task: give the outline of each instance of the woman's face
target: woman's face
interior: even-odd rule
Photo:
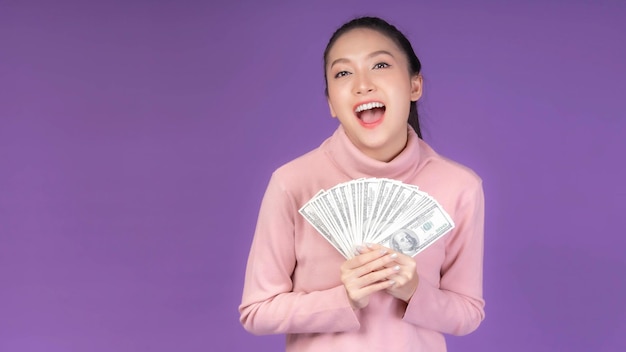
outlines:
[[[402,151],[407,142],[407,121],[411,102],[420,99],[422,91],[422,79],[420,75],[410,76],[406,55],[392,40],[375,30],[359,28],[347,32],[337,39],[328,54],[326,72],[328,84],[328,99],[331,115],[338,118],[351,142],[365,154],[380,161],[389,161]]]

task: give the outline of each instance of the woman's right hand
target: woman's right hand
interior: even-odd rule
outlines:
[[[369,297],[372,293],[386,289],[392,286],[395,282],[387,278],[398,272],[399,266],[395,265],[388,267],[385,266],[394,261],[396,254],[389,249],[381,246],[376,246],[376,248],[370,247],[361,247],[358,249],[360,254],[344,262],[341,267],[341,279],[347,292],[349,298],[353,309],[360,309],[366,307],[369,302]]]

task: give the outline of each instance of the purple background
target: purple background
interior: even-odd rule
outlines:
[[[401,2],[357,1],[257,2],[167,1],[35,2],[2,0],[0,4],[0,351],[274,351],[283,348],[283,336],[250,336],[237,322],[246,259],[260,201],[271,172],[283,163],[319,145],[336,127],[323,97],[322,51],[334,28],[356,15],[371,14],[387,17],[409,36],[423,63],[426,86],[420,106],[426,140],[441,153],[471,167],[483,177],[487,197],[485,275],[486,320],[473,335],[449,339],[450,351],[626,351],[626,267],[624,230],[626,126],[626,69],[626,4],[622,1],[491,1]]]

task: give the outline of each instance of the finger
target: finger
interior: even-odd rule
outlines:
[[[343,264],[344,269],[349,269],[347,270],[358,268],[379,258],[387,254],[389,252],[383,248],[378,250],[373,250],[356,256],[350,259]]]
[[[388,265],[394,262],[395,256],[393,255],[384,255],[363,265],[360,267],[352,269],[352,273],[357,277],[361,277],[370,273],[379,271],[380,270],[394,267],[396,265]]]
[[[395,251],[392,249],[379,244],[367,244],[365,247],[371,251],[374,250],[385,251],[391,254],[397,263],[401,265],[410,265],[415,262],[415,259],[400,252]]]
[[[378,281],[353,291],[354,297],[360,297],[357,299],[362,299],[362,298],[370,295],[375,292],[388,289],[394,285],[396,281],[390,280],[385,280],[381,281]]]
[[[416,263],[415,258],[406,255],[395,251],[389,255],[394,259],[393,262],[386,265],[388,268],[392,265],[397,264],[402,267],[402,271],[407,273],[407,275],[411,275],[415,273],[417,268],[417,264]]]
[[[400,270],[396,273],[393,275],[397,275],[405,277],[409,279],[417,274],[417,270],[412,266],[404,266],[393,262],[386,265],[387,268],[392,268],[395,266],[399,266]]]
[[[408,258],[402,258],[403,254],[397,252],[391,251],[391,252],[388,257],[391,259],[387,264],[384,265],[387,267],[392,267],[396,265],[406,266],[410,267],[413,262],[414,264],[414,261],[409,258],[409,260],[406,259]]]
[[[395,287],[404,285],[411,280],[407,277],[407,276],[400,273],[398,274],[392,275],[388,277],[389,280],[393,280],[395,283]]]
[[[388,252],[392,252],[393,250],[387,247],[374,243],[366,243],[355,246],[355,252],[357,255],[362,254],[376,250],[383,249],[381,250],[385,250]]]
[[[358,245],[355,247],[355,251],[356,255],[357,255],[369,252],[372,250],[369,246],[369,244],[360,244],[362,245]]]
[[[400,266],[398,265],[388,268],[383,268],[379,270],[368,273],[367,274],[349,281],[351,285],[361,288],[366,287],[375,283],[387,280],[391,277],[397,274],[400,270]]]
[[[365,246],[367,249],[372,250],[378,250],[383,249],[389,252],[393,252],[394,251],[390,248],[377,243],[366,243]]]
[[[415,264],[415,259],[412,257],[406,255],[399,252],[393,252],[393,254],[396,254],[395,259],[394,261],[401,265],[410,265]]]

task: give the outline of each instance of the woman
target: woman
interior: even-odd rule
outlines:
[[[421,138],[416,103],[422,95],[423,83],[420,63],[406,37],[393,26],[378,18],[364,17],[347,22],[332,35],[324,54],[326,93],[331,115],[339,120],[340,126],[320,147],[282,166],[273,173],[260,208],[258,222],[248,260],[242,303],[239,307],[241,323],[249,331],[256,334],[287,333],[287,351],[446,351],[444,333],[458,335],[468,334],[476,329],[484,317],[484,301],[482,297],[482,272],[484,205],[481,179],[469,169],[437,154]],[[339,183],[364,177],[386,177],[415,185],[436,199],[454,220],[456,227],[414,258],[377,244],[365,244],[357,248],[360,254],[347,260],[298,213],[298,209],[321,189],[327,189]]]

